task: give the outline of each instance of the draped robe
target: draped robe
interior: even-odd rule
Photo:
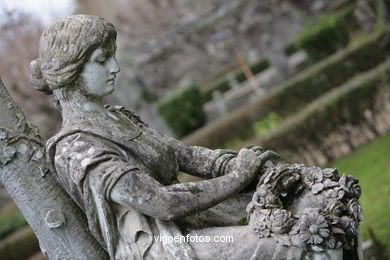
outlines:
[[[86,115],[77,115],[71,120],[63,122],[62,130],[47,142],[47,156],[55,177],[73,199],[86,214],[91,232],[104,248],[109,252],[111,259],[194,259],[195,255],[191,248],[186,242],[158,243],[153,239],[153,235],[181,235],[180,231],[174,222],[160,220],[141,214],[135,210],[115,203],[110,200],[110,193],[114,185],[123,174],[131,175],[135,171],[150,176],[163,185],[168,185],[176,183],[179,170],[197,175],[201,171],[205,177],[212,178],[222,175],[228,161],[236,156],[236,152],[229,150],[212,150],[202,147],[188,146],[179,141],[160,134],[147,126],[135,114],[120,107],[107,107],[110,112],[127,121],[126,125],[112,127],[110,120],[103,118],[97,118]],[[152,193],[149,199],[153,199]]]

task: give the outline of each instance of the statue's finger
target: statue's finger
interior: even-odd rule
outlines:
[[[246,148],[251,150],[257,153],[260,152],[262,153],[264,150],[261,146],[253,145],[249,145],[251,146],[247,146]]]
[[[277,153],[273,151],[269,150],[268,150],[264,152],[259,156],[259,158],[261,162],[265,162],[269,160],[275,159],[279,159],[280,157],[281,156]]]

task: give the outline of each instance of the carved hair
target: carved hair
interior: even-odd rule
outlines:
[[[47,27],[41,36],[39,46],[39,58],[31,62],[30,67],[30,78],[34,88],[47,94],[52,94],[53,90],[62,88],[71,85],[77,80],[85,64],[94,50],[100,46],[111,45],[115,45],[116,33],[114,26],[100,17],[89,15],[75,15],[63,18],[57,20]]]

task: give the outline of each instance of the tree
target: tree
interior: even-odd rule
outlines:
[[[46,164],[44,146],[36,128],[27,122],[22,111],[12,100],[0,79],[0,109],[1,113],[0,124],[0,180],[8,191],[38,238],[41,250],[50,259],[72,260],[77,259],[108,259],[108,255],[97,242],[89,231],[85,215],[60,186],[51,174]]]

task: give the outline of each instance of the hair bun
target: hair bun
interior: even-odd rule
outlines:
[[[33,60],[30,64],[30,79],[32,84],[34,88],[35,89],[49,95],[53,93],[53,91],[49,86],[44,78],[43,79],[41,68],[41,62],[39,58],[35,60]]]

